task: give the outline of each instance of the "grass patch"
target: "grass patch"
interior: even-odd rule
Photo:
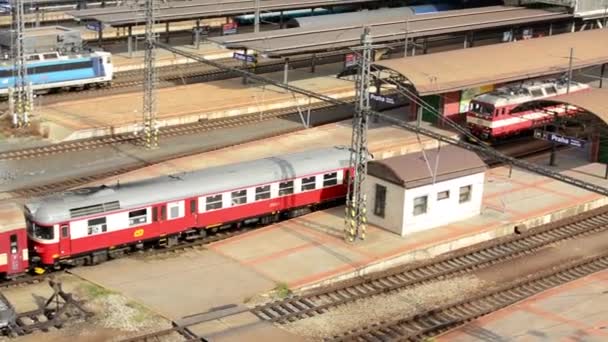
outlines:
[[[292,292],[286,283],[278,283],[274,289],[276,293],[279,298],[283,299],[289,296]]]
[[[126,306],[131,308],[135,310],[136,312],[137,313],[132,316],[133,321],[137,323],[142,323],[150,318],[150,314],[148,313],[148,309],[139,303],[131,301],[126,304]]]
[[[113,291],[107,289],[102,287],[95,284],[87,283],[80,285],[79,289],[88,297],[92,299],[96,299],[98,298],[107,296],[114,293]]]

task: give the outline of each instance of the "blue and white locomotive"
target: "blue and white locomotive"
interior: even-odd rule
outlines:
[[[106,52],[96,52],[77,54],[63,55],[57,52],[48,52],[27,55],[27,77],[26,81],[31,84],[34,91],[38,93],[46,92],[52,89],[61,88],[80,88],[94,86],[105,86],[111,83],[113,76],[113,67],[110,53]],[[16,72],[14,64],[11,60],[0,65],[0,95],[4,95],[8,94],[8,89],[15,86],[15,76]]]

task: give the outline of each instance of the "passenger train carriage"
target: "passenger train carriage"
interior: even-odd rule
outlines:
[[[554,112],[559,116],[566,116],[575,114],[579,111],[575,106],[557,105],[532,108],[521,105],[527,102],[535,100],[551,99],[568,93],[567,81],[557,80],[545,80],[543,81],[530,81],[516,86],[512,85],[498,88],[493,91],[478,95],[470,102],[466,118],[468,127],[471,133],[483,140],[495,140],[523,133],[550,123],[554,118]],[[585,91],[589,86],[583,83],[571,82],[569,92]]]
[[[46,266],[93,264],[120,255],[134,246],[141,247],[146,241],[168,245],[177,243],[178,239],[194,239],[205,235],[207,229],[259,222],[268,223],[275,221],[282,215],[292,217],[308,212],[310,207],[323,203],[343,199],[346,194],[349,157],[348,149],[329,148],[204,169],[194,172],[131,183],[80,189],[51,196],[29,203],[25,207],[28,234],[31,245],[32,260]]]
[[[9,278],[25,272],[28,268],[29,255],[27,235],[23,218],[23,213],[20,207],[15,204],[9,203],[2,203],[0,206],[0,216],[2,219],[0,225],[0,278]]]
[[[62,55],[57,52],[50,52],[46,53],[32,54],[27,56],[27,82],[31,83],[34,91],[41,92],[56,88],[62,88],[79,87],[95,85],[107,85],[112,81],[113,75],[113,67],[111,59],[111,54],[107,52],[93,52],[89,54],[67,55]],[[15,67],[12,60],[0,65],[0,95],[8,95],[8,88],[15,87]]]

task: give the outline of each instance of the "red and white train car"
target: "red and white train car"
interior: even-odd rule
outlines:
[[[543,80],[541,81],[530,81],[516,86],[512,85],[498,88],[493,91],[476,96],[470,103],[466,118],[468,127],[471,133],[484,140],[494,140],[523,133],[550,123],[553,119],[556,112],[558,116],[572,115],[578,112],[577,107],[561,105],[546,106],[542,108],[528,108],[521,105],[527,102],[536,100],[551,99],[566,94],[568,90],[567,81],[557,80]],[[571,82],[569,92],[577,92],[589,89],[588,85],[576,82]]]
[[[308,211],[309,206],[345,198],[346,193],[349,158],[349,150],[340,148],[328,148],[199,170],[195,172],[118,185],[87,188],[61,193],[25,205],[29,239],[33,243],[32,259],[46,266],[75,265],[96,263],[123,253],[134,246],[140,247],[147,242],[168,245],[175,243],[180,239],[197,238],[205,235],[207,229],[238,224],[258,222],[271,223],[283,215],[295,216]]]
[[[22,209],[20,206],[12,203],[1,203],[0,208],[0,279],[5,278],[11,278],[24,273],[28,270],[29,258],[28,247],[28,243]]]

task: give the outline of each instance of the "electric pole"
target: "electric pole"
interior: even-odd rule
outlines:
[[[12,113],[12,123],[15,128],[25,127],[29,125],[29,113],[31,109],[31,101],[33,97],[29,94],[32,90],[28,84],[27,75],[27,64],[25,55],[24,40],[25,29],[24,18],[24,7],[23,0],[13,0],[13,24],[15,36],[12,54],[13,60],[15,67],[14,74],[14,105]]]
[[[154,148],[158,146],[158,129],[156,121],[156,95],[155,88],[157,79],[155,64],[156,34],[154,33],[155,15],[155,0],[146,0],[145,7],[145,15],[146,19],[145,34],[144,86],[143,105],[143,137],[146,148]]]
[[[367,146],[367,138],[368,122],[370,110],[369,89],[371,78],[372,48],[372,39],[369,33],[369,27],[365,27],[361,40],[363,46],[359,59],[359,68],[356,80],[356,103],[354,116],[352,122],[353,127],[351,144],[349,168],[354,174],[348,177],[348,191],[346,199],[345,234],[346,241],[354,242],[357,238],[364,239],[365,237],[367,220],[366,215],[366,197],[363,191],[363,185],[367,172],[368,151]]]

